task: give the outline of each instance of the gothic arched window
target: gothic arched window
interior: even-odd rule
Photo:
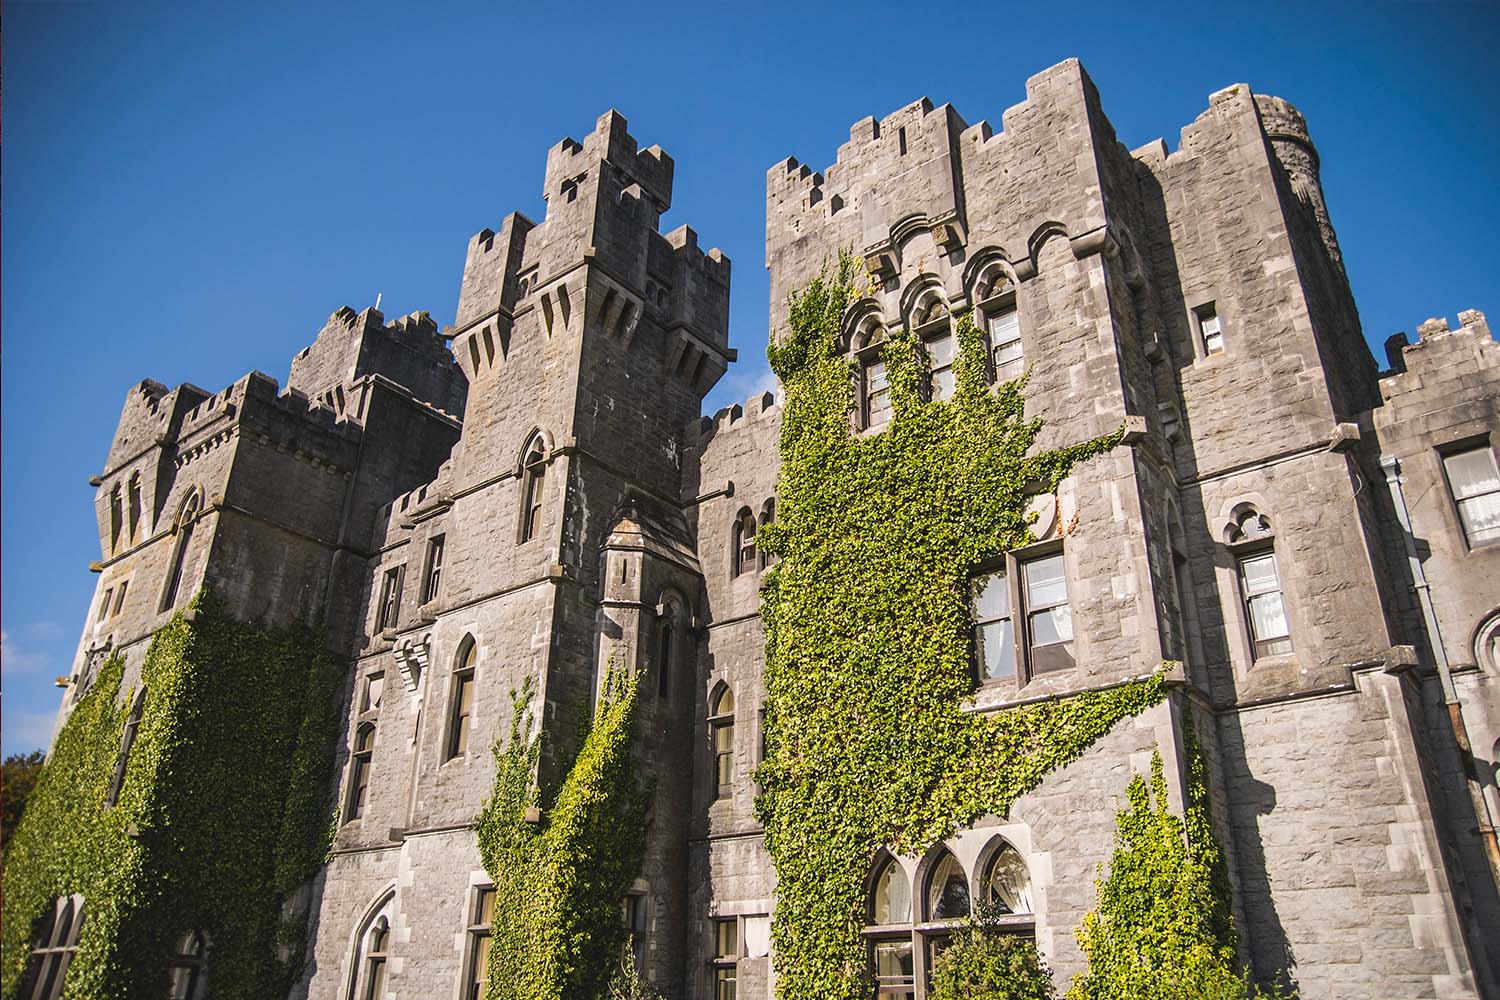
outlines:
[[[660,625],[658,637],[658,695],[665,698],[668,694],[674,654],[674,626],[670,618],[665,618]]]
[[[722,683],[716,690],[711,700],[708,721],[713,749],[715,798],[723,798],[731,795],[734,776],[734,756],[735,700],[732,689]]]
[[[366,809],[369,782],[375,738],[375,726],[371,723],[363,723],[357,729],[351,759],[351,769],[347,813],[347,818],[351,821],[362,817]]]
[[[55,1000],[62,995],[69,965],[76,951],[84,919],[84,898],[80,893],[53,899],[37,925],[32,938],[32,947],[17,996],[33,1000]]]
[[[883,860],[877,860],[875,877],[872,881],[865,936],[869,943],[869,960],[878,998],[913,997],[915,990],[915,974],[911,885],[906,873],[898,861],[882,852]]]
[[[387,918],[383,916],[376,920],[366,936],[362,967],[363,990],[360,996],[362,1000],[384,1000],[390,932]]]
[[[1033,907],[1031,883],[1026,864],[1014,847],[1005,843],[991,857],[986,867],[981,889],[983,903],[1002,914],[1033,914]]]
[[[189,492],[182,505],[174,526],[176,536],[168,574],[158,611],[164,612],[173,608],[177,602],[187,555],[195,524],[201,505],[201,494],[196,489]]]
[[[122,490],[117,482],[110,493],[110,555],[117,551],[121,542],[123,515]]]
[[[467,754],[472,721],[476,664],[477,660],[477,645],[472,637],[466,637],[456,660],[452,678],[448,724],[448,736],[445,760],[450,760]]]
[[[519,541],[523,543],[537,537],[541,528],[547,460],[547,448],[545,442],[539,433],[534,435],[525,453],[522,472],[523,500],[520,521]]]
[[[1243,610],[1249,633],[1253,660],[1292,652],[1293,647],[1274,545],[1274,536],[1270,520],[1249,504],[1238,507],[1226,535],[1237,566]]]
[[[731,554],[733,569],[732,576],[738,576],[758,569],[756,544],[757,522],[755,517],[748,507],[741,509],[737,515],[733,535],[733,550]]]
[[[137,473],[131,477],[128,492],[128,512],[129,538],[132,543],[138,540],[143,511],[141,475]]]
[[[207,935],[200,931],[194,930],[186,933],[180,938],[169,964],[171,983],[169,997],[173,1000],[201,1000],[205,995],[207,984],[207,959],[209,943]]]
[[[775,517],[775,497],[767,499],[763,505],[759,519],[759,524],[762,529],[772,523]],[[759,564],[761,569],[765,569],[776,562],[777,558],[765,548],[764,544],[761,544],[759,554]]]

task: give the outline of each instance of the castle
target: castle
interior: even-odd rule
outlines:
[[[1036,545],[1013,552],[997,573],[1003,598],[976,600],[975,713],[1112,687],[1170,664],[1167,700],[1121,723],[1014,803],[919,857],[887,857],[871,875],[870,959],[880,998],[922,997],[948,894],[999,899],[1065,984],[1083,963],[1073,931],[1091,908],[1125,786],[1159,748],[1175,806],[1182,806],[1187,736],[1205,753],[1244,960],[1260,982],[1294,981],[1309,1000],[1500,997],[1496,760],[1500,758],[1500,349],[1477,310],[1391,339],[1384,371],[1366,348],[1304,119],[1288,102],[1235,85],[1215,93],[1172,152],[1160,140],[1133,151],[1118,143],[1090,79],[1074,60],[1035,75],[998,130],[925,100],[858,124],[822,173],[788,158],[766,176],[771,337],[787,329],[787,300],[845,247],[860,255],[872,288],[848,314],[844,336],[858,397],[849,433],[879,435],[892,416],[880,344],[888,331],[909,330],[930,350],[932,398],[950,393],[954,316],[969,309],[985,334],[995,382],[1020,374],[1046,448],[1124,430],[1122,443],[1034,499]],[[540,780],[551,780],[609,661],[656,673],[641,697],[639,759],[656,784],[642,867],[621,908],[640,969],[671,998],[771,998],[776,877],[754,811],[766,697],[757,531],[775,520],[781,402],[769,393],[701,419],[701,400],[736,358],[727,340],[730,262],[686,227],[660,234],[675,165],[610,111],[581,142],[566,138],[547,154],[542,222],[513,213],[470,240],[454,324],[341,308],[293,360],[286,387],[255,371],[218,393],[145,381],[130,390],[97,486],[100,577],[58,720],[61,727],[112,656],[123,662],[118,709],[130,713],[151,638],[205,586],[233,619],[275,626],[322,620],[330,653],[345,661],[336,772],[338,819],[325,865],[284,904],[302,914],[306,953],[291,995],[326,1000],[477,998],[489,939],[489,884],[472,825],[495,780],[491,747],[510,730],[513,691],[531,677],[542,736]],[[89,914],[115,904],[68,889],[34,932],[26,996],[51,997],[114,944],[88,945]],[[174,996],[200,996],[215,980],[215,927],[185,925],[171,961]],[[126,739],[118,780],[135,780]]]

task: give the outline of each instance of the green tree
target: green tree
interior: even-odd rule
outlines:
[[[44,753],[38,750],[27,754],[14,754],[6,758],[0,768],[0,852],[8,843],[12,833],[20,822],[28,798],[36,783],[45,759]]]

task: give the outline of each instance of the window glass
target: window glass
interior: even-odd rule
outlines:
[[[981,681],[996,680],[1014,676],[1016,672],[1015,647],[1010,602],[1010,595],[1007,575],[1002,569],[975,578],[972,584],[974,607],[973,612],[976,625],[976,662],[981,672]]]
[[[1500,539],[1500,472],[1492,449],[1488,445],[1443,457],[1445,469],[1459,513],[1466,539],[1471,545]]]
[[[746,957],[752,958],[767,957],[770,953],[771,942],[770,933],[770,918],[767,914],[743,917],[745,953]]]
[[[1017,312],[1013,307],[990,313],[987,320],[997,381],[1011,380],[1020,374],[1024,358],[1020,334],[1020,326]]]
[[[1292,647],[1274,554],[1267,552],[1243,558],[1239,561],[1241,579],[1255,656],[1275,655],[1290,652]]]
[[[911,902],[910,883],[900,865],[894,860],[889,860],[876,882],[874,895],[873,918],[876,925],[888,925],[911,921]]]
[[[960,918],[969,915],[970,903],[968,879],[962,868],[953,856],[945,853],[933,871],[928,884],[928,919],[935,920]]]
[[[469,929],[471,943],[466,982],[467,989],[463,1000],[482,1000],[487,979],[488,961],[491,939],[495,889],[491,886],[483,886],[478,889],[473,908],[472,919]]]
[[[1028,594],[1028,603],[1032,608],[1067,603],[1067,592],[1063,558],[1061,553],[1026,563],[1024,568]]]
[[[865,367],[866,416],[865,427],[872,428],[882,426],[889,421],[891,413],[888,376],[885,361],[877,359],[867,363]]]
[[[1069,606],[1063,556],[1059,553],[1022,564],[1026,590],[1028,638],[1031,670],[1036,673],[1073,667],[1071,644],[1074,637],[1071,610]]]
[[[1008,619],[979,626],[980,661],[984,680],[997,680],[1012,677],[1016,675],[1015,646],[1012,622]]]
[[[1220,353],[1224,350],[1222,324],[1220,318],[1217,314],[1215,305],[1211,303],[1198,309],[1197,313],[1200,333],[1206,355]]]
[[[898,940],[877,942],[874,946],[875,971],[877,980],[877,1000],[893,1000],[912,996],[914,989],[915,973],[912,941],[908,938]]]
[[[955,341],[951,332],[926,342],[931,364],[931,399],[936,400],[946,400],[952,397],[956,383],[953,365],[955,354]]]
[[[1011,845],[1005,845],[991,861],[985,883],[986,901],[1004,913],[1013,914],[1033,912],[1031,887],[1028,870],[1018,852]]]

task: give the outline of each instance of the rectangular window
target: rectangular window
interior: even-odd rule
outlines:
[[[1015,646],[1008,576],[1002,568],[974,578],[971,585],[976,663],[981,683],[1014,678],[1016,674]]]
[[[1214,302],[1198,307],[1195,311],[1200,338],[1205,354],[1210,355],[1222,353],[1224,349],[1222,322],[1218,314]]]
[[[1270,551],[1242,557],[1238,560],[1242,587],[1255,658],[1290,653],[1292,646],[1274,554]]]
[[[646,897],[644,893],[628,893],[622,900],[622,925],[625,931],[621,961],[623,967],[628,958],[633,965],[637,975],[644,976],[646,935]]]
[[[106,590],[99,605],[97,613],[96,622],[102,622],[107,616],[110,609],[113,592],[112,588]]]
[[[123,606],[125,599],[128,586],[128,580],[121,583],[116,595],[113,608],[111,612],[112,617],[119,614]]]
[[[867,362],[864,366],[864,428],[869,429],[878,428],[888,423],[891,415],[890,389],[885,361],[878,359]]]
[[[991,312],[986,318],[993,359],[996,381],[1001,382],[1011,380],[1021,374],[1024,361],[1019,319],[1016,309],[1012,307]]]
[[[714,920],[715,947],[713,963],[713,1000],[736,1000],[736,990],[738,947],[737,923],[735,918]]]
[[[1063,554],[1057,553],[1021,564],[1024,587],[1023,597],[1026,613],[1028,665],[1033,674],[1070,668],[1075,665],[1072,652],[1073,634],[1071,609],[1069,604]]]
[[[1443,456],[1444,468],[1467,542],[1471,547],[1500,539],[1500,473],[1493,450],[1487,445]]]
[[[734,728],[732,720],[713,723],[716,785],[716,795],[721,798],[731,795],[734,775],[733,760],[733,742]]]
[[[483,886],[478,888],[471,911],[468,930],[469,944],[469,960],[466,972],[464,1000],[482,1000],[487,980],[487,966],[491,940],[495,890],[493,886]]]
[[[914,952],[911,937],[905,936],[899,939],[874,941],[872,945],[877,1000],[907,1000],[915,994]]]
[[[455,673],[453,699],[453,710],[447,759],[452,759],[466,754],[468,746],[472,715],[474,687],[474,673],[472,669]]]
[[[954,366],[956,352],[955,339],[950,331],[927,342],[926,347],[929,355],[931,367],[930,378],[930,398],[935,401],[946,400],[952,398],[956,385],[956,377]]]
[[[376,626],[376,632],[389,628],[395,628],[398,622],[403,567],[397,566],[386,571],[383,581]]]
[[[426,604],[436,598],[441,577],[444,549],[444,535],[439,535],[432,538],[428,544],[426,566],[421,597],[421,603]]]

